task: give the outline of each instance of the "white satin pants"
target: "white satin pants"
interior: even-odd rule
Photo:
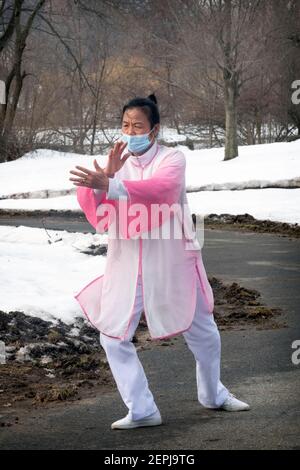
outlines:
[[[143,298],[141,278],[139,274],[132,320],[128,331],[126,340],[111,338],[100,332],[100,343],[104,350],[113,376],[120,394],[131,415],[132,419],[137,420],[152,414],[158,409],[148,385],[147,379],[134,345],[131,341],[139,322],[143,309]],[[229,392],[227,388],[220,382],[220,369],[221,347],[220,335],[212,313],[208,313],[198,278],[197,291],[197,299],[194,319],[189,329],[182,333],[189,348],[193,353],[196,363],[196,377],[198,401],[206,408],[219,408],[227,397]]]

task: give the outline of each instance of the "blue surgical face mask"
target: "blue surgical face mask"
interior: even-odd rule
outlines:
[[[150,146],[151,142],[149,138],[150,133],[154,130],[152,128],[151,131],[148,133],[140,135],[134,135],[122,134],[122,138],[121,138],[123,142],[127,142],[127,149],[132,152],[135,153],[144,153],[146,149]]]

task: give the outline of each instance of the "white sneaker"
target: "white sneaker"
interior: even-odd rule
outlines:
[[[141,419],[137,420],[132,420],[130,413],[129,413],[123,418],[111,424],[111,429],[130,429],[140,427],[152,426],[156,426],[162,424],[162,419],[159,410],[156,411],[156,412],[151,415]]]
[[[245,411],[250,409],[250,405],[244,402],[239,400],[231,393],[229,395],[220,408],[226,411]]]

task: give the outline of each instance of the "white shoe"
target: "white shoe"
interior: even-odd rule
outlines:
[[[239,400],[231,393],[229,395],[220,408],[226,411],[245,411],[250,409],[250,405],[244,402]]]
[[[156,426],[162,424],[162,419],[159,410],[157,410],[157,411],[149,416],[146,417],[138,420],[132,420],[130,413],[129,413],[123,418],[111,424],[111,429],[130,429],[140,427],[152,426]]]

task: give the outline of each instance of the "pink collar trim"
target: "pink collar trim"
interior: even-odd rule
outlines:
[[[153,145],[150,148],[150,149],[143,154],[139,156],[137,156],[131,155],[128,160],[135,166],[141,167],[143,168],[149,164],[150,164],[157,154],[160,148],[156,140]]]

